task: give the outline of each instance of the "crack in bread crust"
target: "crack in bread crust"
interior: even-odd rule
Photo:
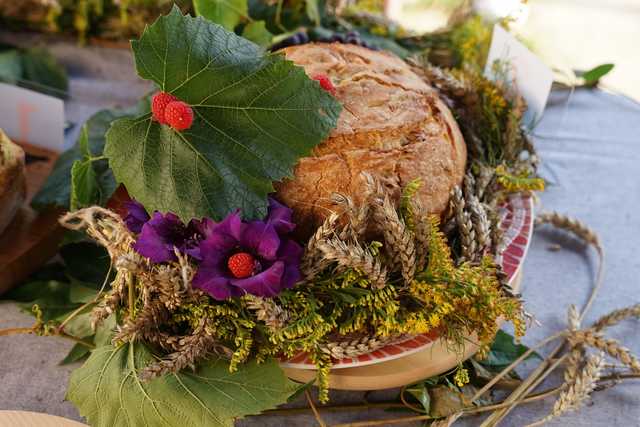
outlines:
[[[336,127],[328,138],[314,149],[311,156],[300,159],[294,171],[294,178],[276,184],[277,197],[293,209],[299,236],[308,237],[329,213],[339,209],[330,202],[331,193],[339,192],[352,197],[355,203],[363,203],[364,184],[360,173],[366,171],[378,176],[389,188],[395,188],[394,195],[398,199],[401,187],[418,177],[423,183],[417,196],[430,213],[440,214],[446,209],[451,189],[462,181],[466,164],[466,147],[458,126],[451,112],[438,96],[436,91],[426,83],[403,61],[390,53],[375,51],[352,45],[315,43],[287,48],[283,51],[288,59],[303,67],[309,76],[321,73],[330,77],[336,87],[336,97],[344,106]]]

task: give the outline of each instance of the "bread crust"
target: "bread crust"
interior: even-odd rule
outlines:
[[[25,158],[24,150],[10,140],[0,128],[0,235],[6,229],[14,217],[17,211],[24,202],[26,197]]]
[[[344,106],[337,125],[328,138],[314,149],[311,156],[300,159],[294,170],[294,177],[276,184],[277,197],[294,210],[294,218],[302,235],[308,235],[336,208],[330,201],[331,193],[338,192],[351,196],[357,204],[363,201],[364,182],[360,174],[365,170],[378,177],[398,196],[402,187],[416,178],[421,178],[422,184],[417,196],[430,213],[439,214],[446,209],[451,189],[460,183],[465,173],[466,161],[466,145],[452,113],[439,97],[436,91],[421,79],[404,61],[388,52],[374,51],[354,45],[315,43],[283,49],[286,57],[305,69],[308,75],[324,74],[330,77],[336,88],[335,96]]]

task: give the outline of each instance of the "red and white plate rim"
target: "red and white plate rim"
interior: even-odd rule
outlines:
[[[500,225],[503,231],[503,251],[496,257],[496,261],[503,269],[509,278],[511,284],[520,270],[525,257],[528,251],[533,231],[534,208],[532,196],[525,194],[514,194],[500,208]],[[352,358],[336,359],[332,360],[332,369],[351,368],[379,363],[403,357],[420,351],[432,345],[439,338],[437,333],[431,332],[422,334],[397,342],[391,343],[373,352]],[[315,369],[315,365],[310,359],[307,353],[302,352],[290,358],[281,360],[280,365],[285,368],[304,369]]]

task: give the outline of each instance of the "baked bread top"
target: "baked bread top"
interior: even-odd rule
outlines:
[[[15,215],[19,207],[23,204],[26,194],[25,163],[25,158],[24,151],[10,140],[0,128],[0,235],[5,230]]]
[[[294,178],[276,184],[277,196],[294,211],[294,218],[303,235],[311,233],[336,208],[330,201],[331,194],[336,192],[351,196],[356,203],[363,202],[364,182],[360,172],[366,171],[377,177],[398,196],[401,188],[416,178],[421,178],[422,184],[417,196],[430,213],[440,214],[446,209],[451,189],[460,183],[464,175],[466,163],[466,146],[454,118],[435,90],[420,78],[404,61],[390,53],[372,50],[354,45],[317,43],[284,48],[286,57],[305,69],[309,77],[325,73],[336,87],[335,97],[343,106],[337,125],[328,138],[315,148],[311,156],[300,159],[294,171]]]

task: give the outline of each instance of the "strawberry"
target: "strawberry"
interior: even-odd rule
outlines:
[[[193,122],[194,114],[190,106],[181,101],[173,101],[168,104],[165,109],[165,119],[167,124],[177,131],[182,131],[190,128]]]
[[[165,117],[165,110],[168,104],[175,101],[179,101],[176,97],[165,92],[157,92],[152,98],[151,109],[153,118],[161,124],[167,124]]]
[[[312,77],[312,79],[318,81],[321,87],[326,91],[333,95],[335,95],[336,89],[335,87],[327,75],[323,74],[317,74]]]
[[[227,264],[228,268],[235,278],[241,279],[246,278],[250,276],[254,273],[255,267],[256,262],[254,258],[251,254],[244,252],[240,252],[231,256],[228,260]]]

